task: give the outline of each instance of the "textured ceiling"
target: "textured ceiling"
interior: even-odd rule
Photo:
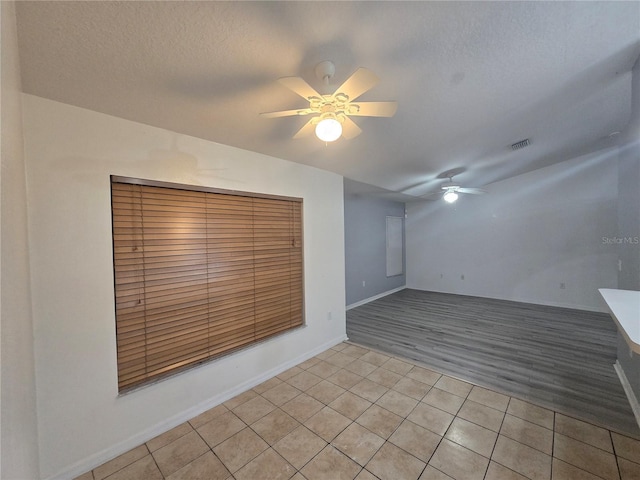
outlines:
[[[438,189],[440,173],[455,168],[466,170],[455,179],[467,186],[476,187],[612,145],[611,132],[624,130],[631,112],[631,68],[640,54],[640,2],[112,2],[18,2],[18,30],[24,92],[198,137],[333,171],[354,180],[402,194],[391,197],[409,199]],[[337,65],[330,92],[362,65],[380,76],[379,84],[361,97],[362,101],[397,100],[399,109],[394,118],[354,118],[364,133],[351,140],[341,139],[327,146],[314,137],[295,140],[291,138],[306,121],[304,117],[268,119],[258,116],[260,112],[306,107],[305,101],[275,81],[282,76],[301,76],[322,93],[322,86],[312,73],[317,62],[328,59]],[[510,144],[530,137],[531,147],[513,152]]]

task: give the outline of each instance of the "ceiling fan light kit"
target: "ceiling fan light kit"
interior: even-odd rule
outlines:
[[[478,195],[487,193],[487,191],[483,189],[477,188],[463,187],[459,184],[454,183],[453,178],[454,174],[452,170],[451,173],[447,172],[448,176],[447,175],[448,181],[440,187],[441,191],[423,195],[423,197],[432,198],[438,196],[442,196],[442,199],[448,203],[455,203],[459,197],[459,194],[469,194]],[[464,170],[458,170],[463,172]],[[442,179],[442,176],[438,177]]]
[[[323,114],[323,117],[316,126],[315,131],[316,136],[321,140],[328,143],[337,140],[342,134],[342,125],[333,113]]]
[[[443,198],[446,202],[450,203],[454,203],[458,198],[458,194],[453,190],[447,190],[443,196]]]
[[[321,95],[303,79],[299,77],[284,77],[277,80],[282,84],[309,102],[308,108],[284,111],[260,113],[261,115],[270,118],[301,115],[314,115],[293,137],[300,138],[314,132],[319,139],[325,142],[333,142],[342,136],[347,139],[353,138],[363,132],[349,116],[393,117],[397,109],[397,102],[365,102],[351,103],[358,97],[375,86],[378,82],[378,78],[371,70],[360,67],[332,94]],[[327,86],[335,73],[335,65],[329,61],[322,61],[315,68],[315,75]]]

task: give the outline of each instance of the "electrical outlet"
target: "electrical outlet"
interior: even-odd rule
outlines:
[[[327,313],[327,321],[331,321],[333,318],[332,312],[330,311],[328,312]]]
[[[364,279],[362,282],[362,287],[365,287],[366,286],[366,282]]]

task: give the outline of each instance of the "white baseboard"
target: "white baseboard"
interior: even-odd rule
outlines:
[[[295,358],[285,362],[269,370],[207,400],[189,409],[179,413],[125,440],[92,455],[70,466],[63,471],[47,478],[46,480],[67,480],[83,474],[173,428],[230,399],[283,372],[348,339],[346,334],[327,342]]]
[[[635,417],[637,423],[640,428],[640,404],[634,393],[632,388],[623,370],[621,365],[618,360],[615,361],[614,368],[619,378],[627,397]]]
[[[397,292],[406,289],[406,285],[399,287],[379,294],[360,301],[354,303],[346,306],[346,310],[349,310],[365,304],[383,297]]]

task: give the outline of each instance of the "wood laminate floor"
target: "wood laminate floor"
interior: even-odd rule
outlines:
[[[640,438],[640,430],[613,366],[616,360],[616,326],[607,314],[506,301],[406,289],[347,311],[347,333],[350,341],[419,362],[438,371],[616,430]]]

